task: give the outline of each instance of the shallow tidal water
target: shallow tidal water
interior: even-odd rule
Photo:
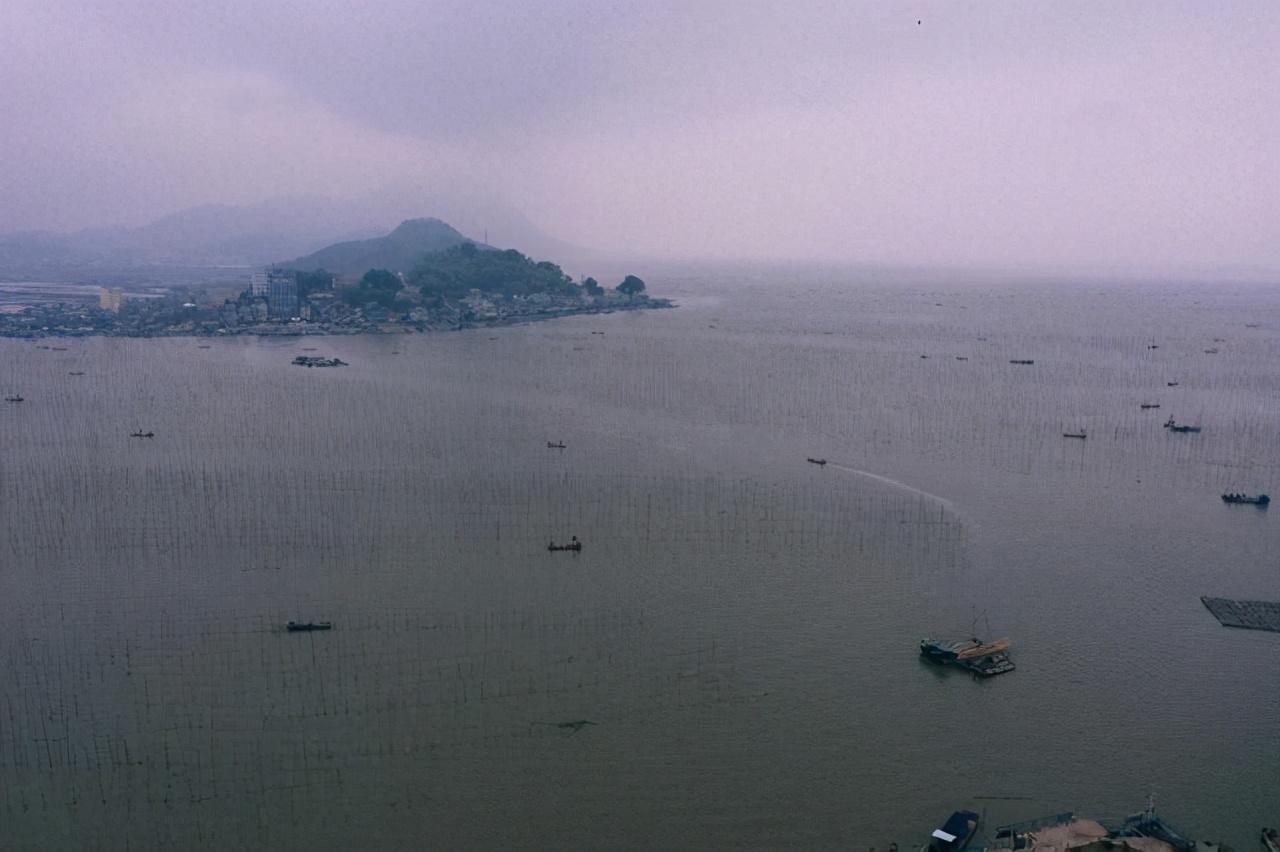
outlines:
[[[1280,822],[1280,634],[1221,628],[1199,596],[1280,600],[1280,530],[1273,512],[1222,504],[1222,491],[1280,492],[1280,290],[1260,285],[992,280],[778,267],[670,267],[645,276],[653,293],[677,298],[679,309],[573,318],[517,327],[424,335],[282,339],[0,340],[0,390],[25,396],[0,411],[0,819],[4,849],[306,848],[815,849],[919,846],[953,809],[982,811],[986,827],[1066,810],[1107,821],[1141,809],[1154,792],[1160,814],[1185,834],[1252,849],[1259,827]],[[1012,638],[1016,672],[984,682],[919,660],[919,638],[971,633]],[[340,357],[349,367],[309,370],[289,363],[298,353]],[[286,633],[289,621],[332,621],[331,632]],[[1169,416],[1204,430],[1180,436],[1160,427]],[[575,534],[581,553],[546,551]]]

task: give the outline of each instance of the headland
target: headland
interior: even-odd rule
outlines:
[[[354,243],[340,243],[306,257],[253,271],[238,285],[217,288],[190,283],[135,292],[121,287],[97,287],[97,305],[84,301],[39,302],[0,314],[0,336],[26,338],[53,336],[114,336],[131,337],[248,335],[267,336],[406,333],[499,326],[577,315],[672,307],[670,300],[648,297],[643,280],[629,274],[615,288],[607,289],[588,276],[576,282],[552,262],[537,262],[514,250],[500,250],[470,241],[437,220],[410,220],[386,237]],[[338,273],[315,266],[324,261],[339,267]],[[86,300],[94,291],[84,287]]]

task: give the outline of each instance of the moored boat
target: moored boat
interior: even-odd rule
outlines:
[[[929,852],[962,852],[966,849],[976,833],[980,820],[978,813],[966,811],[958,811],[953,813],[943,825],[932,833],[928,848]]]
[[[1011,640],[1004,638],[986,642],[973,638],[969,640],[952,640],[922,639],[920,643],[920,655],[936,662],[954,665],[965,669],[980,677],[989,677],[1015,670],[1015,666],[1008,656]]]

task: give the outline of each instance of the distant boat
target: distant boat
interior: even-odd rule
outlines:
[[[310,367],[330,367],[345,366],[348,364],[337,357],[331,358],[326,358],[320,357],[299,355],[291,362],[295,365]]]
[[[1270,501],[1268,494],[1262,493],[1256,496],[1250,496],[1240,493],[1225,493],[1220,496],[1224,502],[1231,504],[1248,504],[1262,506],[1267,506]]]
[[[14,395],[12,396],[6,396],[4,401],[11,402],[21,402],[25,399],[20,395]]]
[[[816,458],[810,457],[806,459],[810,463],[821,466],[825,466],[827,464],[827,460],[820,458]]]
[[[329,622],[299,622],[289,621],[286,626],[287,630],[291,632],[330,630],[333,625]]]
[[[563,449],[567,446],[562,442],[551,442],[547,442],[547,447],[550,448]]]
[[[1202,428],[1198,426],[1182,425],[1176,424],[1175,419],[1171,417],[1163,426],[1169,429],[1173,432],[1184,433],[1199,433]]]
[[[1021,360],[1013,359],[1008,363],[1019,365],[1030,365],[1034,364],[1034,360]]]
[[[552,540],[546,549],[553,552],[558,551],[569,551],[578,552],[582,550],[582,542],[577,539],[576,535],[571,537],[571,543],[557,546]]]
[[[958,811],[953,813],[943,826],[932,833],[927,852],[962,852],[966,849],[976,833],[981,818],[975,812]]]
[[[1140,405],[1140,409],[1156,409],[1160,408],[1160,404],[1156,403],[1144,403]]]
[[[1064,438],[1069,438],[1086,439],[1087,437],[1086,433],[1083,430],[1078,432],[1064,432],[1063,435]]]
[[[1169,381],[1171,382],[1167,382],[1167,386],[1171,387],[1178,386],[1179,383],[1176,381]]]
[[[150,438],[154,437],[154,432],[150,431],[144,433],[140,430],[130,433],[132,437],[146,438]]]

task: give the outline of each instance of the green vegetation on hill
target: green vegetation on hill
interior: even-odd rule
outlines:
[[[379,269],[372,269],[365,273],[358,285],[345,291],[345,299],[351,305],[360,306],[371,302],[383,307],[389,307],[394,303],[397,293],[404,289],[399,277],[387,270]]]
[[[425,255],[465,244],[473,245],[472,241],[447,224],[436,219],[407,220],[386,236],[373,239],[337,243],[306,256],[281,264],[281,268],[293,270],[327,270],[345,278],[355,278],[372,269],[381,269],[393,271],[409,271]]]
[[[376,239],[339,243],[279,267],[295,273],[299,301],[334,287],[334,279],[360,279],[358,284],[338,286],[338,298],[351,307],[374,306],[389,309],[421,303],[436,306],[463,299],[474,290],[499,301],[542,294],[550,297],[576,299],[605,297],[605,289],[592,277],[578,285],[553,262],[535,261],[516,250],[497,250],[473,242],[443,222],[433,219],[406,220],[389,235]],[[646,284],[630,274],[614,290],[625,297],[641,296]]]
[[[576,285],[555,263],[536,262],[515,250],[497,251],[482,251],[470,242],[425,256],[408,277],[426,299],[456,299],[466,296],[472,288],[487,294],[509,297],[545,293],[555,295],[570,295],[576,292]]]

